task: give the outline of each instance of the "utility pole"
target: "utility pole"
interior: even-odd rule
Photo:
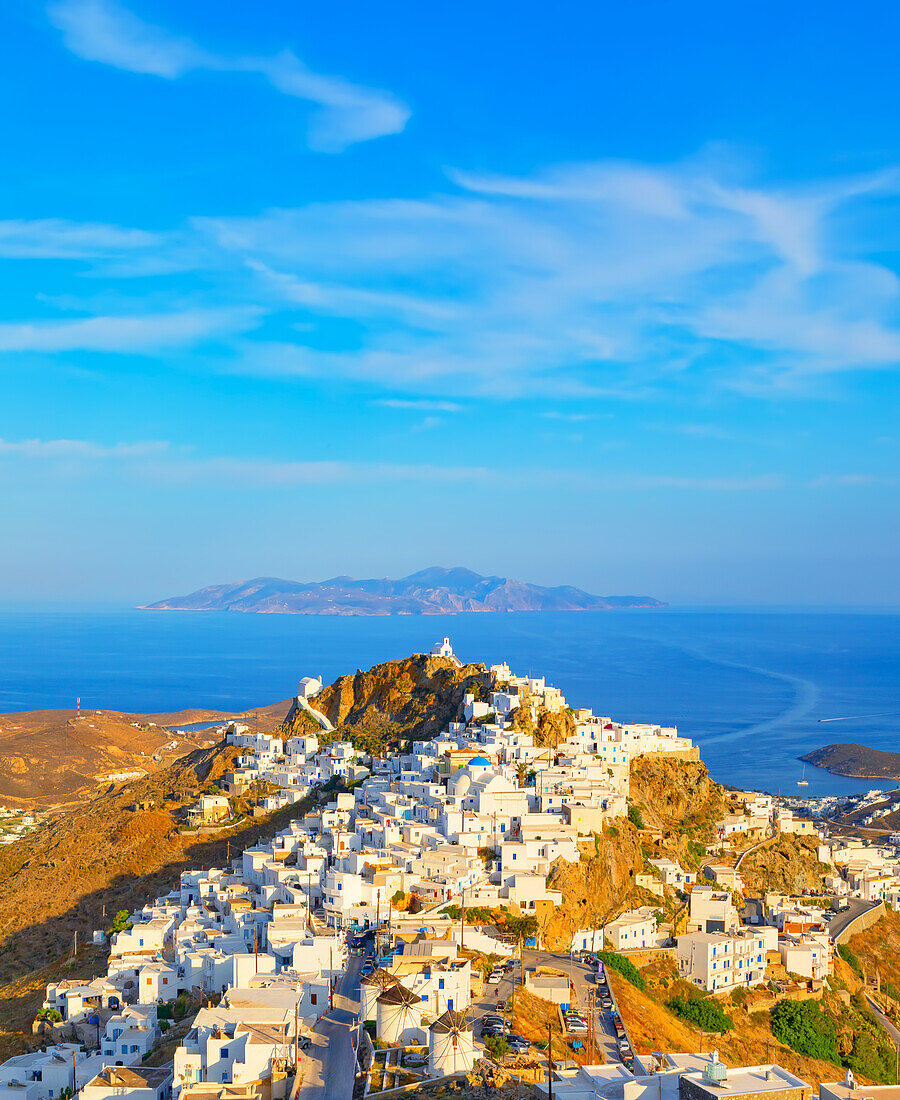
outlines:
[[[329,945],[329,1010],[333,1010],[333,989],[334,985],[333,978],[333,940],[330,940]]]
[[[462,949],[464,944],[464,900],[465,892],[464,887],[461,890],[460,922],[460,949]]]
[[[298,1016],[298,1005],[295,1001],[294,1018],[295,1031],[294,1036],[294,1056],[295,1078],[299,1072],[299,1048],[298,1043],[299,1039]]]

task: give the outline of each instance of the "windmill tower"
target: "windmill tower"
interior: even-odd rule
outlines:
[[[404,1046],[423,1041],[424,1036],[421,1021],[421,998],[403,985],[399,983],[380,995],[376,1003],[376,1037],[394,1045]]]
[[[375,1022],[377,1018],[377,1001],[382,994],[399,984],[398,979],[389,973],[386,969],[380,967],[371,974],[361,979],[360,985],[361,991],[361,1021],[366,1022]]]
[[[476,1056],[472,1026],[461,1011],[448,1009],[430,1026],[428,1039],[429,1055],[429,1074],[434,1077],[472,1071]]]

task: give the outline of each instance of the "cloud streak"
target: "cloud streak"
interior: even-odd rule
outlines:
[[[238,309],[199,309],[176,312],[128,316],[101,316],[69,321],[45,321],[14,323],[0,323],[0,352],[38,352],[53,353],[73,351],[116,353],[154,353],[176,348],[189,348],[206,341],[235,335],[251,328],[257,323],[258,311],[250,308]]]
[[[193,225],[209,247],[230,255],[260,280],[260,289],[298,307],[314,325],[317,316],[346,317],[363,330],[351,349],[285,343],[276,354],[244,349],[244,366],[251,370],[380,380],[394,388],[475,390],[495,396],[643,397],[671,386],[727,389],[744,385],[749,377],[760,393],[821,373],[894,367],[900,358],[900,283],[878,256],[858,257],[846,217],[861,204],[898,190],[898,175],[892,172],[815,182],[789,190],[734,180],[735,165],[700,158],[658,168],[617,162],[559,166],[522,179],[451,172],[456,189],[426,198],[319,203],[242,218],[197,218]]]
[[[700,476],[679,475],[668,472],[639,474],[622,471],[598,473],[563,468],[448,465],[357,460],[278,459],[228,455],[198,456],[188,446],[167,441],[148,441],[101,443],[93,440],[36,438],[21,440],[0,439],[0,465],[14,463],[23,471],[61,470],[73,475],[94,476],[105,467],[145,481],[164,484],[205,485],[224,487],[289,488],[295,486],[358,485],[411,482],[440,485],[477,483],[492,486],[501,478],[504,485],[526,488],[557,486],[595,493],[672,492],[725,494],[771,492],[788,489],[816,490],[829,485],[856,488],[893,484],[895,480],[871,474],[829,475],[808,479],[791,479],[781,474]]]
[[[262,78],[276,91],[309,103],[314,107],[308,126],[308,145],[319,152],[340,152],[355,143],[402,132],[410,115],[409,108],[392,93],[356,85],[340,77],[313,72],[288,49],[272,57],[230,56],[209,51],[190,40],[143,20],[114,0],[55,0],[46,7],[50,22],[61,32],[65,48],[81,58],[131,72],[173,80],[193,71],[252,74]]]

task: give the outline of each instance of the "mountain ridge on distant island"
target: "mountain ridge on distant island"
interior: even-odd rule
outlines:
[[[824,769],[833,774],[858,778],[891,779],[900,779],[900,753],[875,749],[856,743],[834,743],[812,751],[803,755],[798,759]]]
[[[429,567],[398,580],[388,578],[359,580],[342,575],[322,582],[299,582],[267,577],[202,588],[186,596],[174,597],[142,606],[146,610],[234,611],[270,614],[341,615],[442,614],[461,612],[499,612],[549,610],[599,610],[664,607],[665,603],[649,596],[595,596],[573,586],[544,587],[497,576],[486,577],[464,568]]]

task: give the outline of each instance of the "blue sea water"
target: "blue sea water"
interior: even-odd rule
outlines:
[[[648,611],[340,618],[212,613],[26,609],[0,611],[0,711],[72,707],[78,695],[84,707],[149,713],[200,706],[235,712],[292,695],[300,676],[321,673],[327,682],[342,673],[428,648],[447,634],[463,659],[509,663],[515,672],[543,675],[563,690],[569,702],[621,720],[672,723],[695,740],[714,778],[736,786],[810,795],[866,790],[879,784],[836,777],[820,769],[806,767],[807,788],[798,788],[800,754],[833,741],[855,741],[886,750],[900,751],[900,712],[900,694],[900,618],[899,614],[656,610]],[[819,719],[860,715],[882,716],[822,724]]]

